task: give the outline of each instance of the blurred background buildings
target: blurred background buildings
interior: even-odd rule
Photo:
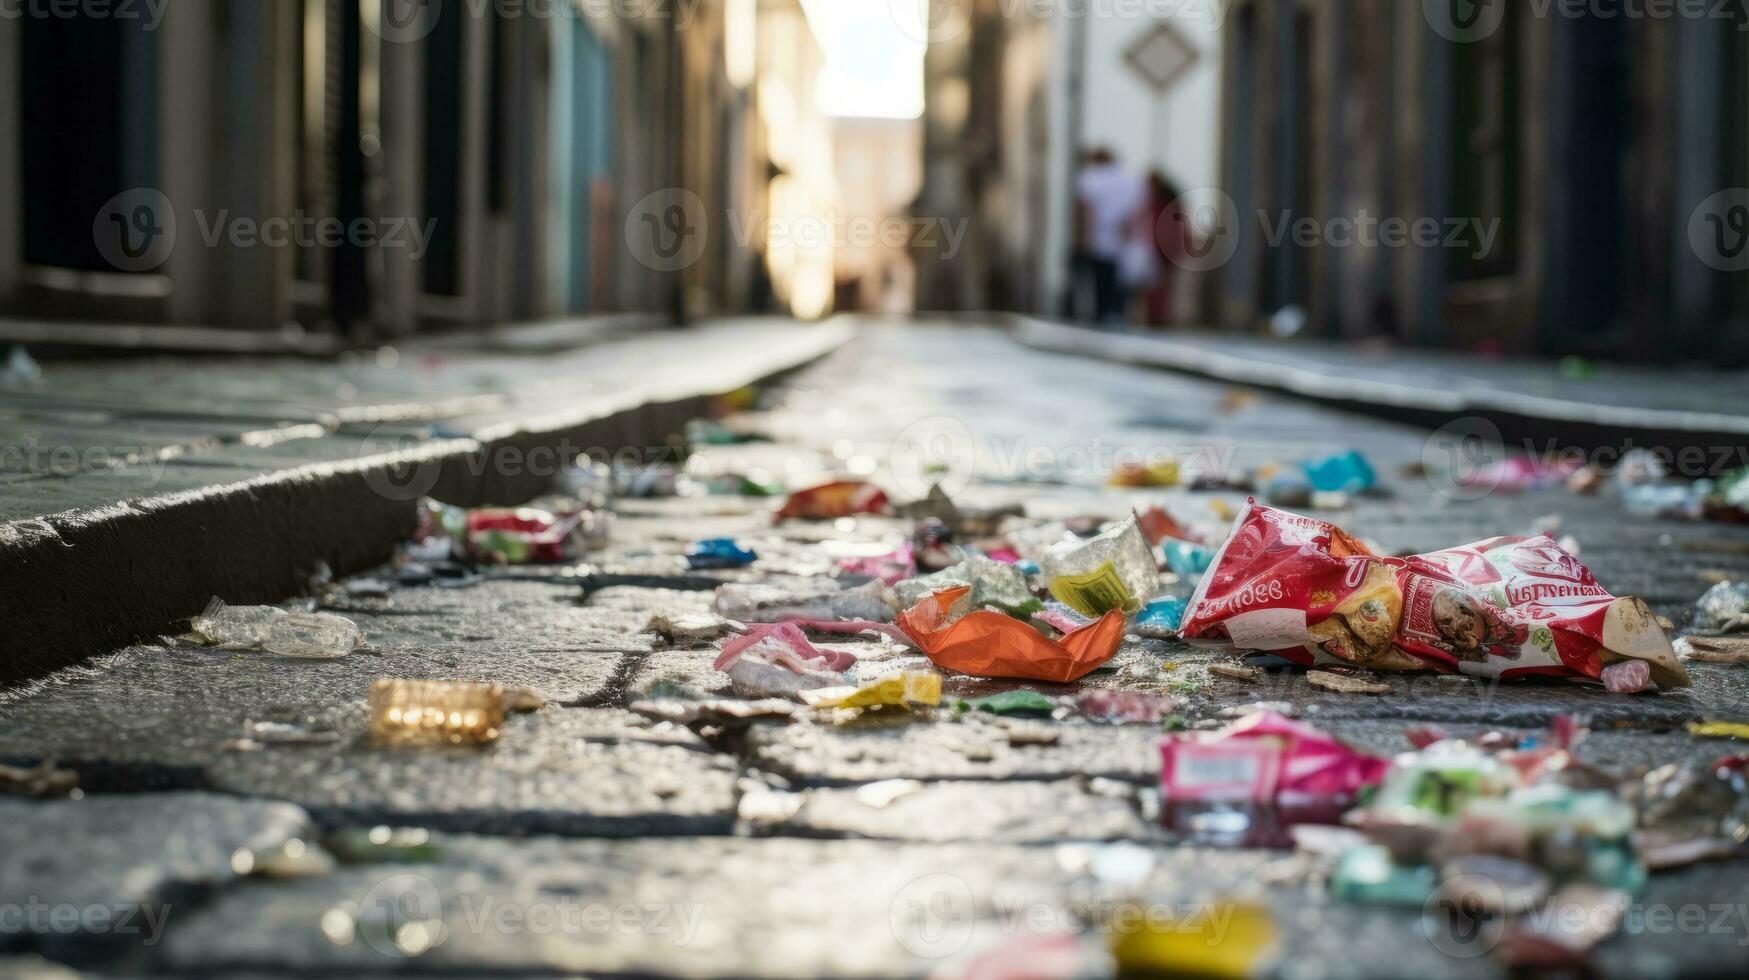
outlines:
[[[849,309],[1063,313],[1070,292],[1078,160],[1095,146],[1174,193],[1192,255],[1159,271],[1174,286],[1156,321],[1251,333],[1272,323],[1310,336],[1499,351],[1740,359],[1749,355],[1749,277],[1736,262],[1749,233],[1749,160],[1749,16],[1743,5],[1708,6],[1714,15],[1638,18],[1470,0],[469,0],[140,0],[138,18],[34,15],[1,18],[0,114],[0,313],[13,320],[185,325],[330,336],[355,344],[460,325],[612,314],[663,318],[780,310],[811,318]],[[1370,218],[1489,224],[1498,238],[1415,248],[1272,233],[1284,221]],[[420,229],[417,249],[345,239],[270,248],[226,232],[238,216]],[[171,219],[175,247],[150,254]]]

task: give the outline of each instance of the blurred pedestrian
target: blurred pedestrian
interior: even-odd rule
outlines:
[[[1136,232],[1138,240],[1145,242],[1156,269],[1153,281],[1141,291],[1140,318],[1146,324],[1161,326],[1171,323],[1175,316],[1177,295],[1176,284],[1188,243],[1189,219],[1183,210],[1180,189],[1157,168],[1150,172],[1148,179],[1147,204],[1138,218]]]
[[[1095,147],[1086,154],[1085,163],[1077,177],[1075,215],[1075,245],[1070,292],[1071,316],[1080,320],[1086,307],[1082,301],[1090,288],[1092,295],[1092,321],[1106,326],[1122,322],[1125,305],[1124,289],[1119,274],[1119,262],[1134,221],[1144,202],[1144,184],[1119,166],[1109,148]]]

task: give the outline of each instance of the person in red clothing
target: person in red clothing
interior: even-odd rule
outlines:
[[[1141,319],[1147,324],[1161,326],[1169,324],[1175,316],[1176,284],[1190,234],[1188,214],[1183,210],[1180,191],[1160,170],[1154,170],[1148,176],[1148,201],[1138,219],[1147,223],[1140,231],[1142,236],[1152,241],[1158,253],[1158,272],[1151,286],[1141,293]]]

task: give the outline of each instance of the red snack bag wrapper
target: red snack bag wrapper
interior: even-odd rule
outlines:
[[[1493,677],[1554,676],[1600,680],[1605,666],[1631,660],[1644,661],[1658,687],[1686,687],[1689,681],[1657,619],[1641,599],[1612,596],[1576,558],[1546,536],[1493,538],[1460,547],[1404,558],[1380,557],[1332,524],[1256,504],[1248,501],[1189,603],[1180,629],[1185,639],[1198,645],[1241,650],[1265,650],[1306,666],[1344,664],[1386,671],[1425,670]]]
[[[1068,683],[1077,680],[1112,658],[1123,638],[1125,620],[1120,610],[1109,611],[1101,618],[1054,641],[1041,634],[1036,628],[1003,613],[984,610],[971,612],[950,624],[943,624],[949,609],[970,589],[964,586],[934,593],[901,614],[898,621],[905,633],[939,666],[968,675]]]

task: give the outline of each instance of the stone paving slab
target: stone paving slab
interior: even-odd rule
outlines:
[[[963,841],[1036,844],[1063,841],[1163,840],[1164,834],[1157,824],[1143,818],[1132,786],[1073,778],[1050,782],[916,782],[905,780],[871,783],[859,788],[816,788],[790,794],[779,793],[759,803],[781,813],[793,805],[796,811],[779,820],[757,823],[757,832],[785,836],[874,838],[936,843]],[[741,813],[749,811],[745,796]]]
[[[239,849],[274,850],[291,840],[310,838],[309,816],[295,806],[202,793],[176,793],[132,796],[89,795],[82,799],[43,801],[0,799],[0,889],[8,914],[0,924],[0,950],[30,948],[61,956],[89,954],[88,946],[153,946],[209,891],[239,877],[232,858]]]

